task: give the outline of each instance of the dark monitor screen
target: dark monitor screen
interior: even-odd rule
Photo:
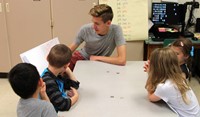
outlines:
[[[152,22],[155,24],[173,25],[179,25],[181,24],[180,19],[179,4],[177,3],[152,3]]]

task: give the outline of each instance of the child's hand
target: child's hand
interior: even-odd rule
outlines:
[[[98,56],[91,55],[90,58],[91,61],[97,61],[98,60]]]
[[[67,93],[68,96],[70,97],[74,96],[74,94],[72,90],[69,90]]]
[[[46,93],[46,86],[45,81],[44,83],[42,79],[40,79],[41,84],[40,93],[41,99],[49,101],[49,99]]]
[[[145,61],[143,68],[144,68],[144,72],[149,72],[149,66],[150,62],[149,59],[146,63]]]
[[[76,89],[72,87],[70,87],[71,89],[69,95],[73,96],[69,98],[71,99],[71,105],[74,105],[77,101],[79,97],[79,95]]]
[[[78,93],[77,90],[75,88],[71,87],[69,88],[71,88],[70,93],[71,94],[73,95],[71,96],[75,96],[76,95],[77,97]]]
[[[42,84],[40,92],[42,93],[46,93],[46,86],[45,81],[44,83],[42,79]]]

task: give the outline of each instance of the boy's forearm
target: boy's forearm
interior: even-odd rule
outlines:
[[[74,81],[78,81],[77,80],[74,75],[72,71],[71,71],[69,67],[66,69],[66,72],[70,79]]]
[[[43,100],[50,101],[46,93],[47,92],[40,92],[41,99]]]
[[[71,106],[75,104],[77,102],[79,95],[77,95],[79,94],[75,95],[69,99],[71,99]]]

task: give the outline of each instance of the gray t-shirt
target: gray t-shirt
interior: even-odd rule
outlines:
[[[114,50],[116,46],[118,46],[126,44],[126,42],[123,36],[122,30],[120,26],[113,24],[111,24],[107,35],[101,36],[97,34],[96,33],[92,26],[94,25],[91,23],[89,24],[87,24],[81,27],[80,31],[79,31],[77,36],[75,40],[75,42],[78,46],[79,45],[83,42],[85,42],[85,46],[80,50],[79,51],[85,59],[89,59],[90,55],[103,56],[110,56]]]
[[[32,98],[27,99],[23,99],[21,98],[18,103],[17,108],[17,117],[57,117],[57,114],[53,106],[50,102],[43,100]]]

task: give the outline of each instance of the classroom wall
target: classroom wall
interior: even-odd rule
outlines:
[[[126,49],[127,57],[127,61],[142,61],[143,59],[143,45],[144,41],[128,41],[130,42],[126,42]],[[116,49],[113,54],[114,55],[116,55]]]
[[[91,18],[88,14],[88,12],[89,8],[98,0],[84,1],[78,1],[80,0],[70,2],[65,0],[62,0],[58,2],[53,1],[53,16],[57,18],[57,17],[61,17],[58,19],[53,19],[57,21],[54,22],[54,28],[55,29],[59,27],[62,31],[58,30],[53,30],[53,37],[57,37],[58,36],[61,43],[64,43],[68,45],[73,42],[77,32],[79,29],[81,25],[91,22]],[[18,18],[14,15],[16,11],[20,11],[16,13],[26,12],[26,10],[16,10],[20,8],[23,9],[23,7],[17,7],[14,11],[12,6],[12,12],[10,12],[7,16],[7,20],[8,28],[13,30],[8,30],[9,32],[9,41],[11,48],[10,46],[11,54],[11,66],[13,66],[19,62],[21,62],[20,57],[19,59],[19,54],[28,50],[50,39],[50,35],[43,39],[35,37],[35,36],[39,35],[34,33],[34,35],[27,33],[26,34],[26,30],[19,30],[18,28],[15,30],[11,27],[9,26],[13,26],[13,20],[22,18],[21,15],[17,14]],[[143,60],[143,45],[144,41],[128,41],[127,44],[127,61],[134,61]],[[20,20],[16,20],[16,25],[15,27],[19,27],[28,26],[26,25],[31,23],[29,22],[25,22]],[[148,0],[148,10],[149,16],[150,18],[151,10],[151,5],[152,1],[155,2],[159,2],[162,0]],[[200,9],[196,9],[194,13],[195,13],[195,17],[200,17]],[[187,1],[192,1],[190,0],[179,0],[179,3],[184,3]],[[76,13],[75,14],[70,11],[65,9],[75,9]],[[22,33],[23,35],[27,35],[27,37],[25,36],[16,36],[20,34]],[[12,31],[15,31],[17,35],[13,35]],[[39,20],[35,20],[39,22],[42,18],[40,16]],[[26,42],[22,45],[17,43],[22,43],[20,42]],[[116,51],[112,54],[116,56]],[[14,3],[10,5],[20,5],[18,4],[14,4]],[[31,6],[36,8],[35,4]],[[31,43],[29,41],[31,40],[35,40]],[[55,22],[59,22],[61,23],[57,24]],[[45,33],[41,32],[40,34],[44,34]],[[200,0],[195,0],[199,2],[200,2]],[[38,5],[41,2],[37,2]],[[68,7],[64,6],[68,4]],[[78,10],[81,8],[83,10]],[[18,41],[20,40],[18,39],[22,40],[24,41]],[[39,39],[41,40],[36,40],[34,39]],[[41,31],[46,31],[47,30],[43,30]],[[62,5],[60,5],[61,3],[62,1]],[[84,2],[88,2],[87,4]],[[26,15],[24,16],[28,16],[30,15]],[[26,19],[27,21],[27,18],[23,18]],[[85,4],[87,5],[82,5]],[[25,13],[28,14],[30,13]]]

